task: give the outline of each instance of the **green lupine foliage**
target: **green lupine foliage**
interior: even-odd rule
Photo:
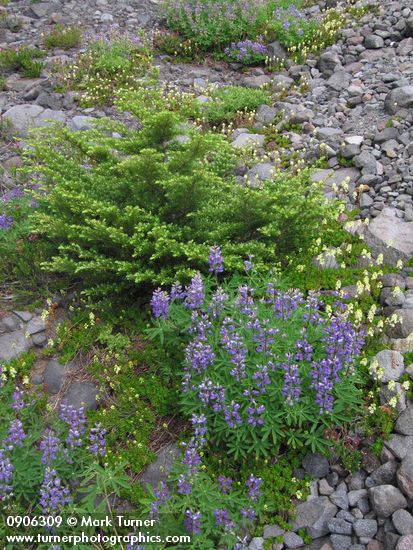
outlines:
[[[152,112],[142,109],[141,129],[130,129],[112,121],[104,121],[95,129],[84,132],[73,132],[64,127],[44,128],[31,142],[29,173],[37,180],[43,190],[38,197],[40,208],[32,215],[33,232],[54,247],[49,261],[43,263],[46,269],[67,275],[70,279],[81,282],[87,293],[98,295],[123,292],[141,291],[143,287],[170,283],[178,279],[185,281],[197,270],[206,271],[210,245],[221,244],[229,272],[243,269],[243,261],[252,255],[258,271],[286,260],[300,249],[310,246],[320,233],[320,220],[335,217],[334,209],[327,205],[319,191],[309,183],[308,173],[304,171],[297,176],[281,175],[257,188],[239,185],[232,174],[237,155],[224,136],[200,132],[198,128],[182,130],[178,114],[166,111]],[[187,140],[182,144],[173,137],[187,133]],[[129,113],[139,110],[136,105],[129,105]]]

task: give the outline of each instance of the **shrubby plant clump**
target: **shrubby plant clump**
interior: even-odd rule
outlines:
[[[41,189],[38,199],[39,208],[33,217],[33,233],[55,248],[45,265],[47,269],[80,281],[87,291],[99,295],[132,291],[147,286],[174,282],[177,278],[188,280],[196,270],[206,271],[206,256],[211,245],[222,242],[228,271],[242,271],[245,258],[254,253],[256,268],[261,271],[280,262],[285,263],[301,249],[309,248],[320,232],[320,219],[331,220],[337,215],[315,186],[310,183],[307,170],[296,176],[282,175],[258,188],[237,184],[232,172],[237,157],[225,137],[209,132],[201,133],[196,129],[182,129],[178,114],[163,110],[154,114],[152,110],[142,109],[140,119],[143,128],[135,130],[108,121],[95,130],[79,133],[57,128],[44,130],[33,143],[31,171]],[[139,106],[130,103],[128,112],[139,112]]]
[[[289,51],[290,56],[296,59],[304,57],[310,52],[319,50],[335,41],[338,33],[349,16],[358,15],[347,8],[330,9],[317,15],[306,15],[300,8],[301,3],[279,2],[272,0],[262,0],[253,3],[242,0],[198,0],[190,2],[186,0],[166,0],[163,5],[168,27],[172,32],[165,31],[156,37],[154,44],[160,50],[174,55],[186,60],[210,53],[215,57],[244,65],[261,64],[265,63],[272,67],[274,61],[267,46],[272,42],[277,41]],[[179,36],[185,43],[185,48],[180,47]],[[276,62],[284,62],[282,58]]]
[[[294,448],[307,446],[320,451],[326,443],[322,430],[333,424],[350,420],[359,400],[357,385],[359,381],[355,364],[364,342],[364,332],[352,323],[349,316],[351,309],[337,295],[333,305],[328,305],[316,295],[309,294],[306,298],[299,290],[281,290],[274,281],[253,276],[242,279],[237,289],[237,280],[232,280],[221,286],[205,284],[200,275],[196,275],[185,289],[175,284],[170,294],[158,289],[153,295],[152,306],[154,314],[160,321],[159,330],[154,329],[151,335],[165,337],[166,345],[173,346],[175,337],[182,340],[182,333],[187,334],[187,343],[185,347],[181,405],[185,414],[202,414],[210,430],[210,438],[224,447],[236,458],[252,455],[259,457],[269,456],[283,445]],[[211,250],[210,269],[216,274],[223,271],[220,249],[216,247]],[[245,265],[250,273],[254,269],[248,260]]]

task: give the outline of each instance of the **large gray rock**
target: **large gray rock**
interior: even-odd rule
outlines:
[[[143,486],[150,485],[155,488],[160,482],[166,482],[167,479],[171,471],[173,463],[178,459],[181,453],[177,446],[174,444],[170,444],[160,450],[155,461],[147,467],[140,480]]]
[[[400,109],[406,109],[413,108],[413,85],[403,86],[390,91],[386,97],[384,105],[385,109],[389,114],[393,115],[397,113]]]
[[[343,70],[336,70],[330,77],[327,81],[327,85],[331,88],[336,91],[341,91],[346,89],[349,87],[351,78],[349,74]]]
[[[40,2],[36,3],[33,3],[28,9],[26,13],[28,16],[33,18],[40,19],[44,17],[50,13],[53,9],[53,4],[50,2]]]
[[[261,163],[256,165],[247,172],[247,176],[249,181],[252,186],[256,183],[262,181],[270,180],[274,177],[275,169],[273,165],[269,163]]]
[[[274,41],[276,42],[271,43],[267,46],[270,58],[276,59],[283,60],[288,58],[288,53],[286,49],[283,47],[279,41]]]
[[[385,261],[391,265],[395,265],[399,259],[406,263],[413,255],[413,222],[405,222],[396,216],[395,208],[385,207],[377,217],[371,220],[364,234],[366,243],[373,251],[376,255],[382,253]]]
[[[371,475],[366,478],[365,483],[368,488],[373,487],[379,485],[391,484],[395,484],[397,467],[396,461],[390,460],[383,464],[371,473]]]
[[[329,462],[325,457],[317,453],[311,453],[306,455],[302,462],[302,466],[309,475],[314,478],[323,478],[327,476],[330,470]]]
[[[284,536],[284,544],[287,549],[294,549],[302,547],[304,544],[303,538],[293,532],[286,532]]]
[[[362,174],[377,175],[377,162],[375,157],[371,153],[364,151],[353,159],[356,167],[362,169]]]
[[[38,317],[30,320],[27,325],[26,330],[28,334],[33,335],[46,330],[46,325],[45,321],[41,318]]]
[[[372,360],[374,362],[375,360],[378,364],[377,369],[383,372],[381,382],[386,383],[392,380],[398,381],[403,374],[404,370],[404,361],[403,356],[400,352],[389,350],[383,350],[374,356]]]
[[[94,128],[94,123],[97,119],[94,117],[79,115],[77,115],[67,122],[67,126],[71,129],[75,131],[83,131],[88,130]]]
[[[344,519],[339,518],[335,517],[336,518],[331,518],[328,522],[328,527],[331,533],[347,535],[351,535],[352,533],[352,523],[349,522]]]
[[[411,514],[407,511],[403,509],[399,509],[392,516],[392,520],[393,524],[398,532],[402,535],[413,534],[413,518]]]
[[[13,311],[14,314],[18,317],[24,322],[27,322],[31,320],[33,316],[34,315],[30,312],[26,311]]]
[[[413,453],[405,456],[399,469],[397,475],[398,484],[402,491],[411,499],[413,499]]]
[[[31,347],[31,343],[28,338],[27,340],[24,329],[0,335],[0,362],[7,362],[12,359],[16,358],[21,354],[28,351]]]
[[[396,550],[412,550],[413,548],[413,535],[409,533],[409,535],[402,536],[398,541],[396,546]]]
[[[319,497],[310,500],[297,506],[295,519],[293,523],[293,530],[306,529],[307,533],[314,539],[319,538],[329,533],[328,522],[330,519],[334,517],[337,511],[337,507],[330,501],[328,497]]]
[[[377,525],[377,521],[373,519],[358,519],[354,522],[353,526],[355,534],[359,537],[366,537],[370,538],[374,537],[377,531],[378,526]]]
[[[87,381],[82,382],[73,382],[69,387],[64,399],[70,405],[72,405],[76,408],[84,407],[85,410],[90,409],[96,409],[98,404],[97,398],[98,390],[94,382]]]
[[[273,122],[276,118],[277,114],[277,110],[274,108],[267,105],[260,105],[257,109],[256,111],[255,118],[256,121],[263,124],[267,124]]]
[[[395,338],[408,338],[412,334],[413,330],[413,308],[406,308],[401,309],[396,309],[394,312],[397,316],[399,320],[394,326],[387,329],[387,333],[390,337]]]
[[[383,485],[374,487],[369,490],[371,504],[375,513],[381,517],[390,517],[397,509],[406,508],[407,504],[406,499],[399,489],[391,485]]]
[[[347,486],[345,482],[341,482],[337,487],[334,493],[331,494],[329,498],[332,502],[340,508],[344,510],[348,510],[349,504]]]
[[[66,114],[62,111],[54,111],[50,109],[45,109],[39,105],[25,104],[12,106],[2,117],[10,122],[13,132],[19,137],[27,137],[29,130],[35,128],[41,127],[49,124],[49,121],[64,123],[66,119]]]
[[[409,407],[399,416],[396,422],[395,427],[395,431],[402,435],[413,436],[413,407]]]
[[[296,104],[283,102],[277,102],[274,106],[277,110],[281,112],[283,116],[283,120],[292,124],[300,124],[309,121],[313,118],[314,114],[312,110],[307,108],[300,104]]]
[[[351,536],[342,535],[336,534],[332,534],[330,538],[330,541],[332,545],[333,550],[349,550],[352,546],[352,540]],[[325,548],[322,546],[320,550],[330,550],[331,546],[330,545]]]
[[[3,119],[9,121],[12,127],[12,130],[20,137],[26,137],[29,129],[35,127],[35,122],[37,118],[44,110],[43,108],[37,105],[25,104],[20,105],[16,105],[12,107],[3,114]]]
[[[336,53],[331,51],[328,51],[322,54],[321,54],[319,58],[317,63],[317,67],[323,75],[323,76],[328,77],[332,75],[336,67],[342,66],[341,65],[340,59]]]
[[[49,394],[53,395],[57,394],[60,390],[63,384],[65,378],[70,371],[74,368],[74,364],[70,362],[65,364],[60,364],[56,359],[51,359],[47,364],[44,371],[44,377],[43,381]]]
[[[338,170],[324,169],[316,169],[311,175],[311,181],[316,182],[324,182],[324,187],[323,192],[326,197],[330,199],[339,196],[339,198],[346,199],[348,194],[351,194],[355,190],[355,185],[360,176],[360,172],[357,168],[353,168],[339,168]],[[348,193],[343,188],[343,184],[348,186]],[[335,186],[339,189],[338,192],[334,191]]]
[[[397,434],[393,434],[389,439],[384,442],[385,446],[392,451],[392,452],[398,459],[402,460],[408,455],[413,454],[413,436],[405,436]]]
[[[348,502],[350,507],[355,507],[361,499],[367,497],[368,493],[366,489],[360,489],[356,490],[353,490],[348,493]]]
[[[240,133],[232,143],[232,146],[237,149],[248,147],[252,147],[255,148],[264,146],[265,136],[260,134]]]
[[[343,132],[340,128],[336,128],[327,126],[323,127],[317,128],[316,133],[316,137],[320,140],[329,143],[337,142],[341,140]]]
[[[383,48],[384,44],[384,42],[383,38],[377,35],[373,34],[366,36],[364,42],[364,46],[368,49],[378,49]]]

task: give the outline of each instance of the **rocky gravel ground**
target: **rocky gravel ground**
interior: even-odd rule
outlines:
[[[276,156],[264,151],[264,136],[258,132],[265,123],[279,124],[279,115],[296,129],[285,132],[291,140],[291,150],[307,161],[326,156],[328,168],[314,170],[313,181],[324,181],[326,195],[333,195],[334,184],[349,183],[346,197],[349,207],[360,207],[360,218],[370,218],[369,225],[359,223],[354,230],[361,233],[375,254],[383,253],[385,261],[392,264],[413,256],[413,7],[410,0],[380,3],[380,14],[367,13],[356,25],[343,30],[342,39],[319,56],[311,58],[303,65],[288,64],[282,72],[269,74],[258,68],[243,72],[226,64],[207,62],[203,65],[172,63],[166,55],[154,60],[160,69],[160,79],[184,90],[197,90],[198,96],[210,84],[237,84],[257,88],[265,84],[276,93],[284,90],[272,106],[260,106],[255,115],[256,133],[240,128],[232,136],[234,147],[255,144],[259,161],[254,167],[240,166],[239,177],[254,181],[269,178],[276,164]],[[385,443],[380,458],[371,453],[368,440],[363,443],[363,468],[352,475],[318,455],[308,454],[297,477],[307,472],[313,479],[310,498],[298,506],[292,532],[286,532],[277,525],[265,525],[262,537],[253,538],[245,548],[260,550],[267,547],[266,538],[283,536],[283,543],[273,543],[272,549],[303,548],[314,550],[413,550],[413,406],[399,381],[405,373],[413,375],[413,365],[405,365],[401,352],[413,351],[413,281],[412,273],[405,269],[402,275],[384,275],[380,303],[387,315],[397,314],[403,319],[386,334],[390,349],[375,356],[381,376],[383,405],[393,396],[397,397],[399,415],[393,436]],[[152,0],[99,0],[31,3],[25,0],[9,2],[0,30],[0,47],[26,44],[42,46],[42,35],[58,22],[79,25],[90,33],[106,32],[113,24],[135,33],[140,29],[147,33],[160,24],[158,3]],[[43,125],[50,118],[79,131],[90,126],[92,119],[114,112],[110,109],[82,109],[75,103],[73,94],[54,92],[52,62],[76,56],[79,49],[67,52],[55,50],[48,54],[44,71],[38,79],[26,79],[15,73],[8,76],[5,90],[0,93],[1,125],[10,124],[16,137],[24,139],[30,127]],[[74,405],[97,406],[97,388],[91,380],[84,377],[80,366],[73,363],[61,364],[55,359],[39,361],[31,376],[32,384],[45,384],[52,400],[64,398]],[[42,319],[40,310],[29,311],[9,311],[0,319],[0,361],[7,361],[30,348],[41,351],[54,327]],[[0,151],[4,171],[1,176],[1,189],[12,186],[9,170],[20,164],[19,145],[2,136]],[[155,483],[166,474],[176,450],[168,448],[144,476],[145,482]],[[304,528],[314,541],[307,546],[297,532]],[[316,12],[321,4],[310,9]]]

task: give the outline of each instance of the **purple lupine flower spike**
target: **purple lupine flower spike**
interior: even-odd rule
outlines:
[[[259,488],[262,482],[262,478],[255,478],[254,474],[251,474],[249,478],[246,482],[246,484],[249,490],[248,493],[249,497],[254,501],[258,500],[258,499],[261,495]]]
[[[201,531],[201,521],[200,523],[201,514],[199,511],[195,512],[191,509],[187,509],[185,513],[184,526],[187,532],[195,535],[199,535]]]
[[[168,318],[169,309],[170,297],[167,292],[163,291],[159,288],[154,291],[151,301],[151,305],[153,314],[156,319],[160,317],[164,319]]]
[[[55,470],[47,466],[45,470],[43,483],[40,489],[40,499],[39,503],[44,513],[47,514],[54,515],[61,508],[71,503],[71,499],[69,489],[64,487]]]
[[[7,494],[12,491],[12,486],[13,470],[14,468],[9,459],[5,454],[5,450],[0,448],[0,502],[6,498]]]
[[[25,395],[24,391],[20,390],[16,388],[13,394],[12,399],[12,403],[11,407],[15,410],[17,411],[21,411],[24,407],[25,406],[24,399],[24,395]]]
[[[23,440],[28,436],[24,431],[22,423],[19,419],[15,419],[10,422],[10,424],[7,438],[3,441],[6,449],[11,450],[16,446],[23,446]]]
[[[105,439],[106,431],[99,422],[95,427],[91,428],[90,432],[89,439],[90,444],[89,449],[93,454],[100,456],[104,456],[106,452],[106,443]]]
[[[77,409],[72,405],[68,405],[63,402],[60,406],[60,417],[64,422],[68,424],[69,428],[68,434],[66,442],[71,450],[82,445],[82,435],[84,434],[86,423],[86,419],[83,406]]]
[[[196,274],[192,279],[191,282],[186,289],[186,296],[184,302],[185,306],[190,309],[197,309],[201,308],[204,302],[204,284],[202,278],[200,274]]]
[[[208,264],[209,262],[209,272],[216,274],[220,273],[224,271],[223,266],[223,258],[221,252],[220,246],[213,246],[210,250]]]
[[[53,431],[49,429],[44,435],[40,443],[40,449],[43,453],[42,455],[41,462],[44,464],[50,465],[51,463],[56,457],[60,448],[60,441],[55,435]]]

